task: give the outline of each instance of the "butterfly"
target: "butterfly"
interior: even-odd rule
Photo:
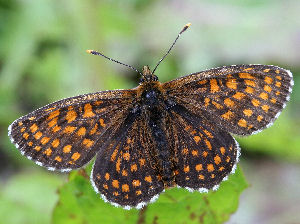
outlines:
[[[177,186],[192,191],[206,192],[211,189],[216,190],[221,182],[234,172],[239,159],[240,151],[239,145],[231,134],[243,136],[254,134],[270,126],[277,118],[289,99],[293,84],[293,79],[290,71],[271,65],[239,65],[225,66],[195,73],[164,83],[159,82],[154,72],[160,63],[169,53],[179,37],[191,24],[187,24],[181,31],[166,54],[158,63],[152,72],[148,66],[143,67],[142,73],[133,67],[110,58],[96,51],[88,50],[90,54],[99,55],[131,68],[141,74],[141,81],[135,89],[104,91],[63,99],[40,108],[14,121],[9,127],[9,137],[23,155],[37,164],[51,170],[68,171],[80,168],[96,156],[91,175],[91,182],[95,190],[105,200],[116,206],[121,206],[126,209],[142,207],[158,198],[159,194],[166,189]]]

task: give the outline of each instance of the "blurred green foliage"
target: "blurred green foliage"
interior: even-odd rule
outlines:
[[[148,64],[152,69],[183,25],[190,21],[193,25],[190,30],[184,34],[171,54],[160,66],[156,73],[161,81],[166,81],[186,74],[221,65],[246,63],[275,64],[291,70],[294,74],[295,86],[290,102],[274,126],[257,135],[239,140],[242,147],[242,158],[247,159],[248,155],[260,157],[264,156],[283,161],[300,163],[300,121],[299,117],[300,105],[300,68],[299,64],[300,22],[299,14],[300,2],[296,0],[283,1],[277,0],[222,1],[218,0],[158,1],[134,0],[125,2],[120,0],[102,0],[72,1],[44,0],[38,1],[0,0],[0,159],[1,175],[0,198],[0,207],[1,223],[50,223],[52,210],[57,199],[55,188],[62,183],[65,176],[47,172],[39,168],[22,156],[10,142],[7,136],[7,127],[15,119],[43,105],[65,97],[108,89],[129,88],[136,86],[139,76],[132,71],[99,57],[85,54],[85,49],[93,49],[101,51],[110,56],[140,69],[144,65]],[[71,198],[76,191],[74,181],[80,181],[79,173],[75,172],[70,176],[71,182],[60,188],[60,202],[63,203],[62,196],[69,193]],[[164,193],[191,197],[195,195],[177,189]],[[236,210],[237,198],[226,212],[220,222],[228,219],[228,214]],[[64,204],[58,204],[54,213],[54,221],[58,223],[59,208],[65,209]],[[162,195],[156,204],[149,206],[149,214],[156,206],[160,208],[165,196]],[[100,199],[96,203],[95,198],[91,203],[108,208]],[[87,180],[83,179],[82,186],[88,186]],[[90,188],[86,194],[91,198],[92,193]],[[202,203],[200,194],[194,197]],[[231,178],[238,178],[242,174],[238,173]],[[223,183],[230,186],[235,181]],[[126,214],[114,208],[118,213]],[[65,192],[64,187],[71,191]]]

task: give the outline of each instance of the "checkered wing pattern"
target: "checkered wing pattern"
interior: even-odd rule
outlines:
[[[133,207],[140,208],[149,202],[155,200],[164,189],[164,185],[160,177],[157,172],[154,161],[150,152],[153,151],[153,139],[144,119],[139,118],[135,119],[134,115],[129,115],[125,121],[121,132],[116,134],[110,144],[98,153],[91,175],[91,181],[96,191],[99,192],[104,200],[108,201],[117,206],[122,206],[126,209]]]
[[[68,171],[75,168],[78,168],[89,162],[99,149],[98,145],[107,141],[112,133],[116,132],[128,113],[128,108],[134,98],[136,91],[132,90],[122,91],[106,91],[92,94],[88,94],[61,100],[48,105],[37,110],[13,122],[9,129],[9,135],[12,141],[23,154],[40,165],[46,167],[50,170],[55,170]]]
[[[239,154],[239,147],[233,137],[228,133],[220,129],[210,121],[203,117],[199,117],[181,106],[174,106],[170,114],[174,123],[172,124],[176,155],[178,160],[178,165],[176,175],[176,182],[178,186],[186,188],[190,190],[198,190],[201,192],[207,192],[208,190],[217,188],[219,183],[225,178],[235,169]]]
[[[271,125],[279,115],[288,100],[292,90],[293,82],[292,76],[290,72],[276,66],[260,65],[241,65],[239,66],[227,66],[208,70],[180,78],[163,84],[163,86],[167,91],[168,95],[177,103],[184,106],[197,115],[209,118],[222,127],[222,129],[234,134],[243,135],[249,135],[257,132]]]

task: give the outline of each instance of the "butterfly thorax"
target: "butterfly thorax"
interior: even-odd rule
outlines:
[[[167,98],[164,91],[161,86],[161,84],[158,80],[156,76],[152,74],[148,66],[144,66],[143,73],[144,74],[138,87],[138,101],[142,112],[142,116],[146,123],[149,128],[153,141],[153,145],[151,153],[151,157],[154,159],[155,163],[153,168],[158,171],[159,175],[160,173],[165,186],[168,187],[173,186],[174,177],[173,170],[173,165],[171,161],[172,157],[170,147],[166,130],[167,115],[166,106],[165,101],[166,103]]]

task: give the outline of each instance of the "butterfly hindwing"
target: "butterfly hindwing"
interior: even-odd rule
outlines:
[[[271,125],[281,112],[289,98],[293,84],[292,76],[290,72],[276,66],[258,65],[243,65],[239,66],[226,66],[208,70],[180,78],[164,84],[164,88],[166,88],[170,97],[178,103],[186,106],[196,114],[203,115],[219,124],[225,130],[231,133],[241,135],[248,135],[259,131]]]
[[[230,173],[234,171],[239,155],[239,147],[233,137],[228,133],[221,130],[210,121],[203,117],[199,117],[181,106],[174,106],[170,114],[174,121],[173,126],[174,140],[176,144],[175,148],[178,161],[177,166],[176,182],[178,186],[187,188],[192,190],[207,191],[217,187]]]
[[[108,201],[115,205],[120,205],[126,208],[136,207],[140,208],[149,202],[157,198],[159,193],[163,192],[164,186],[152,162],[151,156],[149,152],[153,146],[150,143],[149,139],[151,137],[144,123],[144,120],[137,118],[134,122],[125,122],[123,126],[128,128],[121,133],[117,133],[114,137],[111,144],[105,148],[101,149],[97,156],[91,175],[91,180],[96,191],[99,192],[104,200]]]
[[[67,171],[71,169],[78,168],[90,161],[93,156],[97,153],[98,149],[97,145],[102,143],[107,140],[109,135],[117,129],[118,123],[122,123],[135,93],[135,91],[106,91],[97,93],[78,96],[58,101],[41,108],[13,122],[9,129],[9,135],[11,140],[24,155],[38,164],[46,167],[51,170],[59,169],[57,170]]]

